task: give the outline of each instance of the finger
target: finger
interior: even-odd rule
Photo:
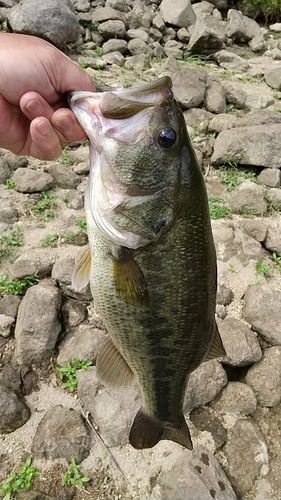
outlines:
[[[51,120],[51,124],[56,130],[63,146],[72,142],[81,141],[87,138],[85,133],[76,119],[73,113],[70,109],[66,108],[61,108],[53,113]]]
[[[31,142],[29,147],[30,155],[36,158],[44,160],[52,160],[56,159],[60,156],[61,152],[61,143],[60,139],[58,135],[47,118],[43,117],[38,117],[31,121],[30,128],[30,136]]]
[[[24,94],[21,98],[19,103],[21,110],[27,118],[31,121],[37,117],[46,117],[49,121],[54,111],[52,107],[48,103],[39,93],[32,91],[33,92],[28,92]]]

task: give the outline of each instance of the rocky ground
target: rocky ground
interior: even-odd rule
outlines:
[[[102,386],[95,377],[95,360],[106,334],[87,287],[78,293],[70,286],[75,254],[87,241],[83,203],[89,168],[88,144],[84,143],[65,148],[61,157],[54,163],[22,158],[0,149],[0,263],[1,429],[2,434],[0,484],[30,456],[41,476],[35,478],[32,491],[14,495],[24,500],[64,499],[212,500],[279,500],[281,496],[280,469],[281,329],[281,178],[281,25],[264,26],[258,12],[228,10],[227,2],[180,2],[182,10],[168,9],[169,2],[129,1],[114,0],[100,1],[76,0],[70,10],[56,1],[36,1],[36,13],[32,1],[0,1],[0,20],[2,28],[21,32],[31,25],[27,15],[38,16],[31,33],[42,36],[47,22],[52,24],[48,37],[55,45],[68,49],[69,55],[91,73],[97,84],[126,87],[153,80],[166,73],[172,77],[175,96],[182,107],[190,135],[205,176],[218,261],[217,321],[227,352],[226,359],[207,361],[190,376],[184,406],[195,447],[192,453],[171,442],[160,442],[153,450],[135,451],[128,443],[129,428],[141,401],[137,388],[115,391]],[[80,467],[80,476],[89,479],[80,490],[78,479],[72,486],[61,482],[72,458]],[[44,17],[44,26],[39,23],[45,5],[51,18]],[[257,16],[258,23],[247,15]]]

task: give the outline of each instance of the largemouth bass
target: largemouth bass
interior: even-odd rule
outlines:
[[[89,280],[94,300],[110,336],[97,359],[97,373],[101,381],[113,387],[127,386],[136,378],[142,398],[142,405],[133,422],[129,437],[130,444],[137,449],[150,448],[163,439],[170,439],[192,450],[192,442],[182,409],[188,376],[205,360],[226,355],[215,321],[216,287],[216,257],[211,229],[205,183],[187,132],[183,115],[173,97],[170,77],[163,77],[155,82],[134,88],[116,90],[104,93],[72,92],[69,97],[70,106],[90,140],[91,172],[85,199],[85,208],[90,248],[81,251],[76,262],[73,277],[73,286],[80,290]]]

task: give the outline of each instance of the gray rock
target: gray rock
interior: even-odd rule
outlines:
[[[64,189],[73,189],[77,187],[81,181],[80,177],[75,173],[71,169],[69,166],[55,163],[48,166],[48,171],[54,180],[56,185]]]
[[[54,179],[47,173],[40,170],[34,170],[27,168],[18,168],[15,172],[13,178],[15,185],[15,189],[20,192],[27,193],[39,192],[48,190],[54,186]]]
[[[185,44],[189,42],[191,34],[190,33],[187,29],[183,27],[184,28],[180,28],[177,32],[177,37],[181,42],[185,43]]]
[[[90,0],[77,0],[75,7],[78,12],[88,12],[90,9]]]
[[[212,53],[216,50],[219,50],[223,48],[226,36],[225,27],[225,23],[216,18],[212,16],[202,16],[197,18],[195,26],[190,38],[188,46],[188,50],[195,54],[208,54]]]
[[[157,29],[153,27],[150,27],[149,30],[149,35],[150,39],[152,39],[156,41],[160,42],[162,38],[162,33]]]
[[[226,101],[225,92],[218,78],[212,75],[208,75],[206,84],[205,101],[205,107],[207,111],[218,114],[226,112]]]
[[[79,413],[72,409],[68,409],[58,405],[48,410],[40,422],[37,428],[32,444],[32,453],[39,458],[56,459],[65,458],[69,463],[73,457],[78,464],[88,456],[90,449],[90,441],[88,432]]]
[[[118,19],[112,20],[113,19],[100,23],[98,27],[98,31],[100,34],[104,39],[119,38],[123,39],[126,33],[126,28],[124,22]]]
[[[242,42],[247,42],[256,36],[260,34],[260,28],[257,22],[245,16],[239,11],[233,9],[229,9],[227,15],[227,36],[235,42],[241,43]]]
[[[219,330],[227,355],[223,360],[223,363],[227,365],[240,367],[247,366],[260,360],[262,356],[262,352],[256,335],[244,322],[232,317],[230,317],[219,323]]]
[[[180,456],[168,473],[163,471],[157,482],[158,483],[152,494],[152,500],[193,500],[198,499],[211,500],[215,499],[220,500],[238,500],[229,481],[219,463],[212,453],[208,449],[203,446],[196,446],[191,454],[190,458],[184,454]]]
[[[229,81],[223,81],[222,84],[225,90],[227,103],[232,104],[238,109],[243,109],[245,105],[247,97],[247,96],[246,92],[242,89],[241,83]],[[252,123],[248,124],[252,126]]]
[[[272,88],[277,90],[281,90],[281,64],[277,61],[276,65],[269,68],[265,70],[264,77],[267,84],[268,85]]]
[[[232,301],[234,297],[234,293],[233,292],[230,288],[223,284],[219,284],[217,292],[217,303],[225,306],[230,304]]]
[[[153,51],[150,46],[145,43],[142,39],[138,38],[133,38],[135,39],[131,39],[128,43],[128,48],[129,52],[133,55],[138,55],[142,53],[145,54],[150,54],[151,56],[153,55]]]
[[[142,71],[151,68],[151,65],[148,59],[145,54],[141,54],[137,55],[126,58],[125,67],[128,68],[133,68],[137,70]]]
[[[279,210],[281,210],[281,189],[276,188],[272,188],[267,191],[267,194],[269,198],[275,207]]]
[[[17,33],[26,33],[46,39],[55,45],[63,49],[67,44],[76,42],[80,33],[80,27],[78,19],[73,12],[69,9],[67,1],[55,0],[23,0],[12,8],[8,16],[9,23],[13,31]]]
[[[121,11],[126,13],[128,9],[126,2],[126,0],[106,0],[105,5],[105,7],[109,7],[113,9]]]
[[[273,23],[275,24],[271,24],[269,27],[270,30],[274,32],[279,33],[281,32],[281,23]]]
[[[251,489],[258,477],[266,475],[269,469],[268,461],[269,461],[267,446],[258,426],[251,420],[244,419],[237,421],[232,430],[232,433],[223,450],[228,461],[228,465],[226,471],[239,498],[243,497]]]
[[[249,41],[249,46],[253,52],[260,52],[264,50],[265,48],[264,35],[261,33],[256,35]]]
[[[7,295],[0,299],[0,314],[5,314],[3,315],[9,316],[15,319],[17,315],[18,311],[18,308],[21,302],[21,298],[19,296],[11,295]]]
[[[30,416],[31,412],[29,408],[24,399],[19,397],[15,392],[1,385],[0,386],[0,433],[4,434],[12,432],[21,427],[27,422]]]
[[[266,168],[268,169],[263,169],[259,176],[258,175],[259,182],[269,187],[271,187],[275,188],[280,186],[281,182],[281,171],[277,169]]]
[[[246,382],[253,390],[256,396],[258,403],[262,406],[272,407],[280,403],[281,395],[281,346],[273,346],[265,350],[261,360],[249,369],[245,378]]]
[[[276,47],[276,49],[275,47],[272,51],[272,59],[275,60],[281,60],[281,50]]]
[[[245,219],[240,221],[239,220],[239,224],[243,231],[244,231],[251,237],[260,242],[263,242],[265,239],[267,231],[267,224],[264,222],[258,219]]]
[[[65,298],[65,299],[61,308],[62,319],[65,330],[72,328],[76,326],[84,320],[87,314],[87,310],[86,306],[82,303],[73,299]]]
[[[203,108],[191,108],[183,112],[186,125],[187,125],[191,127],[197,126],[201,127],[200,126],[201,123],[206,121],[207,119],[208,123],[212,118],[213,115],[209,112],[207,111]]]
[[[111,52],[121,52],[119,53],[124,54],[126,53],[128,48],[128,44],[127,41],[119,39],[110,39],[102,45],[103,52],[103,56]]]
[[[93,12],[92,19],[93,24],[100,23],[110,20],[120,20],[126,23],[126,19],[124,14],[120,12],[120,10],[115,9],[108,6],[104,7],[100,7],[96,8]]]
[[[175,40],[169,40],[165,43],[164,47],[164,51],[166,55],[167,56],[171,56],[175,58],[176,59],[181,59],[183,58],[183,54],[182,43],[178,42]]]
[[[5,206],[5,202],[1,200],[0,215],[0,222],[2,223],[9,224],[13,224],[13,223],[18,221],[19,219],[19,214],[16,208],[15,208],[11,206]],[[10,200],[6,200],[8,201],[6,202],[10,204]]]
[[[249,65],[245,59],[244,59],[235,53],[227,50],[222,50],[214,54],[214,58],[218,63],[221,67],[229,71],[235,71],[242,72],[246,71],[249,67]]]
[[[196,23],[196,16],[192,7],[190,0],[179,0],[175,3],[171,3],[170,0],[162,0],[159,9],[160,9],[160,13],[165,23],[167,23],[180,28],[183,27],[187,27]]]
[[[61,293],[57,288],[50,284],[41,283],[28,289],[19,307],[17,321],[15,331],[15,338],[16,342],[15,349],[15,355],[16,359],[19,364],[25,364],[40,363],[48,359],[51,355],[57,340],[61,327],[58,317],[61,304]]]
[[[236,255],[244,265],[247,265],[251,259],[260,260],[264,258],[264,252],[262,246],[259,242],[236,227],[235,232],[234,243],[236,247]]]
[[[164,33],[166,29],[165,23],[162,17],[159,13],[156,13],[152,20],[152,25],[161,32]]]
[[[198,107],[203,101],[205,93],[205,87],[206,75],[205,71],[199,71],[196,69],[185,68],[178,71],[171,75],[173,86],[173,91],[175,98],[183,109],[189,108]]]
[[[227,434],[226,430],[223,426],[218,418],[214,413],[209,407],[201,407],[195,409],[190,413],[189,418],[197,429],[201,431],[206,431],[211,433],[217,447],[221,447],[225,443],[227,438]]]
[[[246,415],[254,413],[257,407],[257,400],[253,391],[250,386],[244,383],[238,382],[232,382],[230,381],[222,390],[212,403],[210,406],[218,412],[223,413],[240,413]]]
[[[150,37],[148,33],[143,29],[141,28],[137,28],[139,29],[131,29],[127,30],[127,36],[129,40],[137,38],[141,39],[143,42],[148,43],[149,43],[150,39]],[[162,35],[161,36],[162,38]]]
[[[233,161],[240,164],[276,168],[280,168],[281,164],[280,147],[281,124],[273,124],[266,127],[262,125],[236,128],[223,131],[219,134],[215,142],[214,152],[211,159],[213,164],[220,164],[227,161]]]
[[[212,221],[212,227],[215,246],[217,255],[217,259],[224,262],[228,261],[236,252],[236,247],[234,243],[234,229],[232,221]]]
[[[98,354],[100,351],[105,341],[106,336],[102,331],[96,328],[90,328],[85,325],[81,325],[80,327],[68,333],[60,344],[59,347],[59,352],[57,362],[60,366],[66,366],[69,360],[71,360],[76,357],[82,361],[86,361],[90,360],[95,362]]]
[[[225,306],[217,304],[216,307],[215,312],[217,317],[223,320],[227,315],[227,310]]]
[[[270,220],[268,224],[268,228],[264,244],[266,248],[272,252],[276,253],[277,255],[281,256],[281,218],[279,217],[276,219]]]
[[[225,370],[217,360],[211,360],[202,364],[193,372],[191,374],[188,381],[184,401],[184,412],[189,412],[194,408],[204,405],[214,399],[214,398],[227,383],[227,378]]]
[[[259,125],[276,124],[281,123],[281,114],[278,112],[270,110],[253,110],[248,113],[244,116],[238,120],[237,126],[243,126],[241,127],[248,126]]]
[[[0,336],[4,337],[8,337],[11,333],[12,331],[12,327],[15,322],[15,318],[11,317],[12,316],[5,315],[0,313]]]
[[[239,123],[239,118],[234,115],[232,115],[228,113],[222,113],[211,119],[208,125],[208,130],[211,132],[215,132],[219,133],[225,130],[233,128]]]
[[[255,89],[252,93],[250,92],[247,96],[245,107],[252,110],[257,110],[264,109],[268,107],[273,104],[274,104],[274,97],[268,94],[263,94],[257,93]]]
[[[266,284],[267,285],[256,286],[254,285],[249,287],[245,295],[244,299],[243,318],[251,325],[253,330],[257,331],[268,343],[275,345],[281,345],[281,292],[272,288]]]
[[[153,17],[154,17],[154,12],[148,10],[144,12],[141,18],[141,25],[145,28],[149,29],[151,25]]]
[[[71,279],[74,266],[75,262],[74,257],[68,256],[56,260],[52,270],[52,277],[59,285],[63,293],[68,297],[73,298],[87,302],[91,302],[92,297],[89,284],[80,291],[79,292],[74,290],[71,285]],[[80,249],[78,247],[77,251]]]
[[[193,5],[193,9],[197,19],[199,16],[210,15],[211,15],[214,9],[214,5],[213,4],[207,1],[204,0],[200,2]]]
[[[114,65],[122,66],[124,65],[126,60],[122,54],[120,52],[116,51],[107,54],[103,56],[103,58],[106,62],[106,63],[111,65],[116,64]]]
[[[230,195],[228,201],[228,205],[230,209],[233,213],[245,213],[243,214],[252,213],[258,215],[266,213],[267,209],[267,204],[264,198],[264,191],[263,187],[258,185],[254,183],[248,179],[247,179],[237,187]]]
[[[153,49],[153,56],[156,57],[164,58],[165,54],[164,49],[160,44],[159,42],[155,42],[151,44],[151,45]]]
[[[68,191],[67,191],[65,195],[66,197],[66,205],[69,209],[70,208],[77,210],[82,209],[84,205],[84,194],[80,192],[72,189]]]
[[[95,367],[90,367],[86,372],[82,370],[77,371],[78,389],[78,396],[82,401],[84,406],[91,414],[95,423],[98,427],[103,440],[107,446],[122,446],[128,442],[129,432],[134,417],[141,405],[139,391],[137,386],[121,389],[120,390],[107,388],[100,384],[96,376],[96,371]]]
[[[101,57],[80,56],[79,56],[78,59],[78,61],[79,65],[83,65],[88,68],[97,69],[105,69],[105,68],[107,65],[107,63],[105,59]]]
[[[11,266],[10,270],[13,277],[17,279],[21,279],[27,276],[37,273],[38,278],[44,278],[50,276],[54,262],[57,260],[53,252],[49,249],[41,248],[31,249],[21,254],[17,259]]]

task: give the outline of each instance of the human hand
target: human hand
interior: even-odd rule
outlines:
[[[84,90],[95,91],[95,86],[90,76],[60,51],[47,42],[39,38],[30,36],[6,33],[0,33],[0,147],[7,149],[18,155],[29,155],[39,159],[50,160],[57,158],[61,153],[61,148],[75,141],[84,140],[86,136],[64,98],[64,93],[71,90]]]

